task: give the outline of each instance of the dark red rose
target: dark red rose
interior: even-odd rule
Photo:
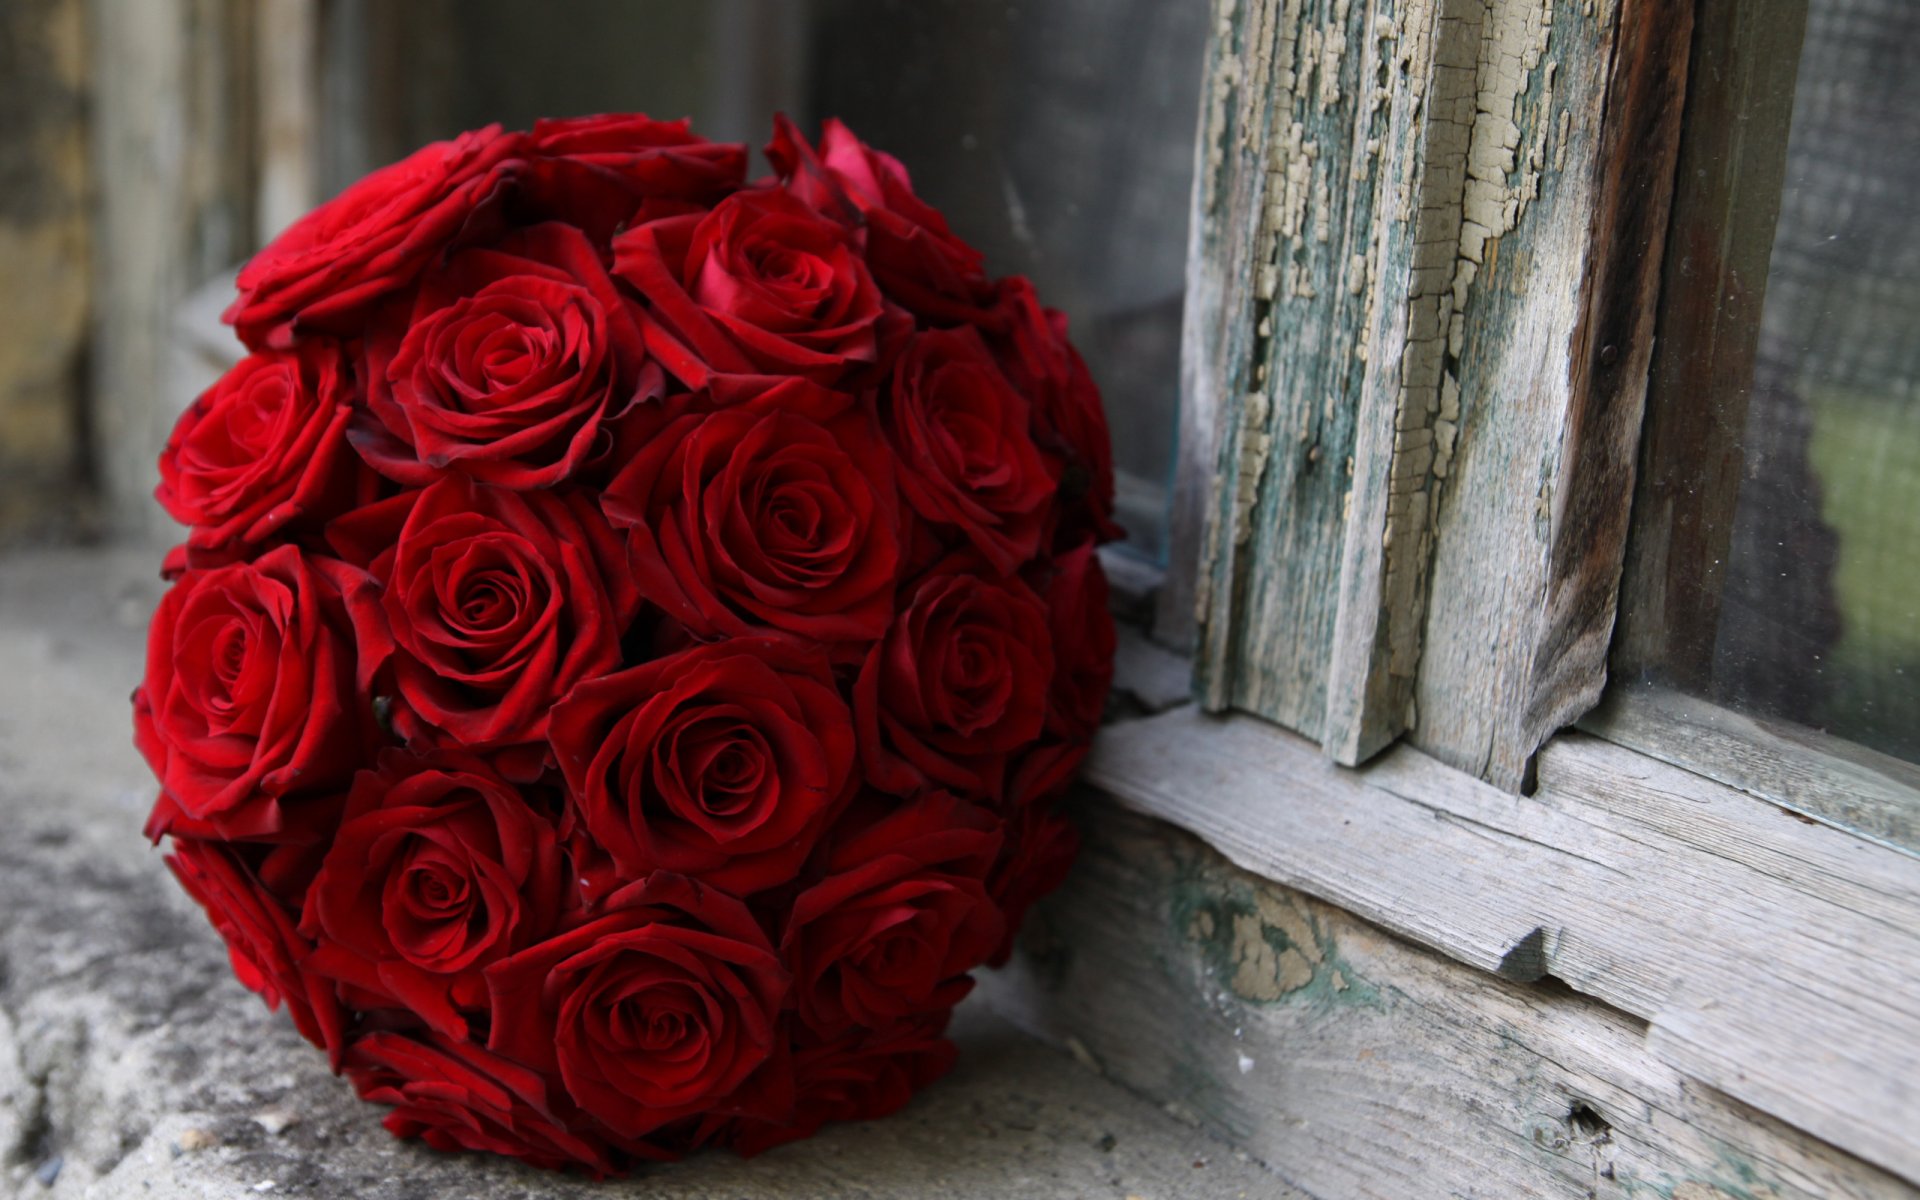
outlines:
[[[737,638],[690,649],[578,685],[554,711],[550,738],[580,821],[628,879],[659,869],[690,875],[741,896],[790,881],[848,795],[857,756],[852,721],[821,651],[773,638]]]
[[[188,537],[191,551],[219,552],[261,542],[277,531],[304,518],[321,520],[370,497],[368,489],[356,486],[362,469],[347,447],[345,434],[354,394],[350,371],[336,345],[316,338],[290,351],[262,351],[238,362],[182,414],[160,458],[157,498],[176,520],[194,527]]]
[[[375,771],[363,771],[355,781],[345,818],[308,894],[301,930],[320,944],[311,966],[353,989],[358,1009],[404,1005],[448,1038],[465,1038],[468,1028],[459,1011],[483,1008],[487,998],[481,970],[549,933],[562,905],[565,883],[556,832],[514,788],[477,759],[447,751],[421,758],[389,751]]]
[[[1089,739],[1101,723],[1112,678],[1117,636],[1111,614],[1107,581],[1095,547],[1090,541],[1056,558],[1046,594],[1056,668],[1047,720],[1048,730],[1071,741]]]
[[[973,544],[997,572],[1010,574],[1036,555],[1047,529],[1056,483],[1031,436],[1028,404],[1003,375],[975,331],[963,328],[922,332],[911,341],[894,368],[889,388],[880,403],[881,422],[900,460],[899,484],[911,507],[934,526],[950,528]]]
[[[883,349],[904,329],[905,315],[889,308],[863,262],[850,230],[821,216],[780,189],[758,188],[734,193],[708,213],[664,218],[638,225],[614,240],[615,272],[635,286],[651,305],[650,345],[667,369],[691,388],[706,387],[713,375],[800,375],[828,385],[882,359]]]
[[[384,696],[391,688],[393,728],[418,750],[445,745],[483,751],[515,779],[533,779],[543,766],[549,709],[577,681],[618,668],[619,641],[638,601],[626,577],[620,540],[585,493],[515,492],[455,477],[361,510],[332,524],[328,537],[349,561],[368,563],[369,579],[347,597],[362,647],[361,688]]]
[[[292,225],[244,266],[236,279],[239,296],[223,315],[250,348],[291,346],[295,330],[353,336],[371,303],[414,282],[427,261],[442,250],[501,189],[510,176],[507,167],[523,147],[524,135],[503,133],[498,125],[425,147],[397,163],[370,174]]]
[[[609,278],[594,247],[578,229],[552,222],[515,231],[491,245],[462,250],[420,286],[408,324],[376,332],[368,341],[368,414],[350,431],[353,444],[372,467],[398,482],[421,487],[450,470],[516,490],[550,486],[575,473],[590,457],[606,452],[612,438],[605,425],[663,390],[663,373],[647,356],[638,308]]]
[[[762,930],[740,900],[680,876],[658,872],[611,899],[607,914],[488,968],[493,1020],[488,1049],[561,1079],[572,1102],[623,1140],[642,1137],[676,1120],[698,1113],[788,1121],[793,1100],[788,1036],[779,1019],[790,980]]]
[[[279,801],[277,827],[242,839],[229,839],[215,823],[188,816],[164,790],[157,799],[143,832],[156,844],[167,835],[179,840],[226,841],[238,856],[237,862],[248,869],[266,891],[297,912],[340,823],[347,799],[344,793],[291,797]]]
[[[856,1028],[827,1039],[803,1033],[794,1060],[796,1094],[805,1100],[796,1106],[794,1123],[784,1126],[744,1121],[730,1142],[744,1156],[753,1156],[780,1145],[809,1137],[830,1121],[879,1119],[901,1110],[915,1093],[949,1073],[957,1055],[955,1045],[943,1035],[952,1013],[945,1010],[906,1018],[877,1029]]]
[[[947,561],[916,582],[887,634],[870,652],[855,687],[854,704],[870,784],[895,794],[910,795],[930,783],[954,787],[986,800],[999,797],[1007,755],[1035,741],[1044,726],[1054,665],[1047,609],[1026,585],[1014,578],[998,583],[982,577],[976,564],[964,558]]]
[[[988,966],[1000,967],[1010,959],[1016,937],[1031,906],[1063,883],[1078,851],[1079,837],[1074,826],[1044,803],[1020,804],[1006,825],[1006,843],[988,884],[989,893],[1003,914],[1006,923],[1002,941],[986,959]]]
[[[944,792],[931,792],[835,844],[825,866],[826,878],[796,897],[781,946],[792,972],[799,1015],[812,1030],[829,1036],[853,1025],[880,1026],[910,1015],[949,1008],[965,996],[972,982],[966,973],[986,959],[1003,939],[1003,920],[983,884],[1002,842],[997,818]]]
[[[240,863],[232,850],[212,842],[178,841],[166,861],[185,890],[200,904],[227,945],[232,968],[242,984],[262,997],[271,1010],[284,1003],[300,1035],[326,1051],[337,1069],[347,1019],[330,981],[308,970],[303,963],[313,947],[298,934],[292,914]]]
[[[869,268],[888,296],[934,325],[980,321],[993,299],[993,287],[983,270],[983,256],[953,233],[943,215],[915,195],[905,166],[892,157],[865,145],[837,118],[825,121],[817,154],[786,117],[777,117],[775,135],[765,152],[789,191],[827,217],[864,223]]]
[[[766,627],[826,642],[869,641],[883,633],[890,618],[900,558],[900,518],[889,457],[866,414],[847,396],[790,378],[753,402],[717,411],[688,411],[654,434],[606,490],[604,506],[613,524],[627,528],[633,573],[643,595],[698,636],[737,635]]]
[[[1063,538],[1078,541],[1088,530],[1101,542],[1124,538],[1124,531],[1112,522],[1115,484],[1110,435],[1100,393],[1079,353],[1068,340],[1066,316],[1041,305],[1032,283],[1022,276],[1000,281],[1001,296],[995,315],[982,324],[997,331],[995,343],[1000,363],[1025,394],[1033,398],[1033,436],[1047,454],[1058,462]]]
[[[692,133],[687,120],[661,121],[639,114],[613,114],[537,121],[528,140],[534,176],[546,183],[549,165],[560,167],[550,175],[556,205],[564,210],[578,203],[572,197],[589,186],[616,186],[625,201],[619,219],[631,218],[637,206],[647,215],[648,206],[673,205],[708,207],[745,184],[748,150],[740,143],[715,143]]]
[[[398,1138],[417,1138],[442,1151],[470,1150],[497,1153],[549,1170],[580,1166],[599,1179],[614,1172],[616,1163],[605,1140],[570,1128],[567,1116],[551,1102],[545,1080],[537,1073],[465,1041],[436,1036],[374,1032],[355,1041],[343,1065],[362,1100],[395,1106],[382,1123]]]
[[[354,574],[343,565],[285,545],[251,562],[186,573],[162,600],[149,628],[146,678],[134,695],[136,743],[179,810],[229,838],[259,838],[282,828],[282,798],[334,788],[349,780],[368,736],[369,715],[354,686],[355,648],[339,589]]]

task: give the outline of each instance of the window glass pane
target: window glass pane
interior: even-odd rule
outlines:
[[[1741,713],[1797,724],[1899,758],[1920,762],[1920,219],[1920,5],[1908,0],[1810,0],[1793,99],[1783,190],[1765,281],[1765,297],[1736,453],[1741,463],[1714,623],[1665,631],[1668,660],[1705,665],[1671,681]],[[1669,572],[1709,578],[1717,562],[1670,565]],[[1702,397],[1668,396],[1664,404],[1706,403]],[[1628,628],[1648,615],[1627,611]]]
[[[1105,396],[1114,436],[1119,512],[1133,550],[1160,561],[1173,456],[1187,212],[1209,0],[662,0],[646,4],[591,0],[556,11],[511,0],[420,0],[439,15],[411,18],[417,51],[392,55],[414,67],[392,109],[406,119],[405,135],[373,138],[383,151],[494,120],[523,128],[537,116],[638,109],[660,116],[690,116],[707,136],[764,143],[774,109],[787,110],[811,134],[824,116],[839,116],[864,139],[907,163],[919,194],[944,211],[957,232],[986,252],[993,273],[1031,275],[1044,302],[1067,312],[1076,342]]]

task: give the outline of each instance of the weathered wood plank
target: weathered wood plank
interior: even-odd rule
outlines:
[[[1676,1049],[1676,1064],[1734,1096],[1910,1179],[1920,1180],[1920,1147],[1911,1136],[1920,1107],[1920,860],[1761,804],[1729,788],[1622,748],[1576,735],[1555,740],[1542,754],[1537,795],[1514,796],[1402,746],[1358,772],[1336,768],[1299,737],[1248,718],[1215,719],[1180,710],[1117,728],[1097,745],[1088,776],[1131,807],[1193,830],[1245,869],[1318,896],[1475,967],[1523,980],[1549,976],[1674,1032],[1667,1045],[1745,1045],[1733,1068]]]
[[[1186,397],[1205,427],[1184,478],[1206,460],[1216,471],[1199,568],[1200,694],[1207,707],[1251,710],[1318,740],[1338,762],[1362,762],[1407,729],[1433,754],[1511,789],[1519,787],[1538,741],[1598,699],[1613,616],[1687,66],[1692,0],[1260,0],[1245,6],[1221,2],[1203,130],[1188,327]]]
[[[1562,988],[1501,980],[1408,945],[1340,910],[1242,872],[1185,835],[1092,798],[1082,808],[1088,846],[1066,888],[1035,911],[1014,966],[981,982],[987,999],[1031,1028],[1077,1045],[1108,1074],[1242,1144],[1295,1185],[1318,1196],[1420,1198],[1449,1196],[1750,1198],[1911,1196],[1915,1192],[1887,1174],[1693,1081],[1649,1051],[1643,1022]]]
[[[1796,76],[1807,18],[1808,0],[1698,0],[1686,124],[1682,133],[1629,552],[1622,589],[1622,629],[1613,654],[1613,670],[1631,675],[1651,666],[1678,687],[1697,689],[1707,684],[1744,457],[1742,443],[1786,162]]]
[[[1434,524],[1431,587],[1411,738],[1434,756],[1509,789],[1521,787],[1536,746],[1600,697],[1621,565],[1690,42],[1691,0],[1622,0],[1616,5],[1557,0],[1488,16],[1481,44],[1481,82],[1449,332],[1447,376],[1461,397],[1458,441]]]
[[[1414,147],[1390,138],[1382,88],[1403,88],[1396,67],[1403,35],[1392,0],[1219,0],[1196,196],[1196,279],[1191,280],[1186,402],[1199,393],[1214,416],[1216,475],[1199,569],[1200,686],[1210,707],[1247,707],[1315,737],[1322,731],[1343,544],[1343,512],[1351,477],[1358,388],[1368,363],[1362,330],[1371,324],[1390,203],[1403,218],[1414,206],[1395,186]],[[1408,70],[1425,82],[1430,45],[1409,35]]]
[[[1785,723],[1754,718],[1684,693],[1655,688],[1638,688],[1615,692],[1580,724],[1580,728],[1653,757],[1686,768],[1757,797],[1912,851],[1920,845],[1920,767],[1859,745]]]

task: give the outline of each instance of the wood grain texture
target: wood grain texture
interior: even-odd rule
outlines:
[[[1207,84],[1196,197],[1185,399],[1211,415],[1214,476],[1199,569],[1200,691],[1211,707],[1246,707],[1317,737],[1325,720],[1327,679],[1344,543],[1342,513],[1351,482],[1357,395],[1367,366],[1364,331],[1373,319],[1383,237],[1397,228],[1386,212],[1405,145],[1387,137],[1403,31],[1391,0],[1220,0]],[[1428,52],[1422,43],[1411,52],[1411,70],[1424,79]]]
[[[1244,869],[1319,897],[1467,964],[1520,981],[1552,977],[1651,1023],[1670,1066],[1914,1182],[1920,1180],[1920,1087],[1920,860],[1794,816],[1721,785],[1596,739],[1563,735],[1542,752],[1536,796],[1516,797],[1401,745],[1358,772],[1332,766],[1305,740],[1247,717],[1217,719],[1180,709],[1104,735],[1089,765],[1089,778],[1131,807],[1191,829]]]
[[[1323,1197],[1674,1197],[1697,1200],[1912,1196],[1915,1192],[1890,1175],[1696,1082],[1650,1050],[1643,1021],[1556,985],[1507,981],[1417,948],[1320,901],[1251,876],[1184,834],[1090,797],[1080,813],[1088,842],[1067,888],[1034,911],[1013,967],[982,979],[985,998],[1024,1025],[1075,1046],[1109,1075],[1243,1145],[1304,1192]]]
[[[1186,399],[1207,421],[1214,488],[1199,562],[1200,693],[1208,708],[1252,710],[1319,741],[1337,762],[1362,762],[1406,730],[1433,754],[1511,789],[1520,786],[1538,741],[1598,699],[1613,616],[1687,68],[1692,0],[1381,0],[1319,4],[1311,0],[1221,1],[1195,206]]]
[[[1603,704],[1580,722],[1580,728],[1812,818],[1832,823],[1912,852],[1920,843],[1920,766],[1847,741],[1785,723],[1754,718],[1683,693],[1650,687],[1614,690]]]
[[[1622,0],[1617,6],[1562,0],[1487,26],[1481,61],[1516,65],[1495,72],[1496,89],[1482,84],[1456,287],[1458,324],[1449,334],[1449,373],[1461,394],[1458,444],[1434,528],[1431,586],[1411,740],[1438,758],[1511,790],[1522,786],[1540,740],[1596,702],[1602,688],[1623,550],[1687,66],[1692,4],[1683,0]]]
[[[1629,550],[1622,590],[1622,628],[1613,650],[1613,669],[1631,676],[1653,667],[1676,686],[1697,690],[1707,685],[1745,452],[1742,443],[1786,162],[1794,88],[1807,17],[1808,0],[1698,0],[1686,124],[1682,133]]]

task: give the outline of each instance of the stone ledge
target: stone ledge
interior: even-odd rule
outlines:
[[[1261,1197],[1293,1195],[1256,1164],[1024,1035],[977,1006],[964,1008],[955,1030],[963,1052],[956,1073],[890,1120],[840,1127],[750,1162],[713,1154],[602,1186],[475,1156],[448,1156],[392,1139],[311,1048],[233,980],[215,933],[173,884],[139,832],[152,785],[129,741],[126,697],[140,668],[144,619],[161,588],[149,580],[158,552],[23,554],[0,558],[0,891],[0,1196],[39,1200],[79,1197],[249,1197],[287,1195],[392,1200],[445,1196],[533,1200],[572,1195],[752,1199],[778,1197]]]

